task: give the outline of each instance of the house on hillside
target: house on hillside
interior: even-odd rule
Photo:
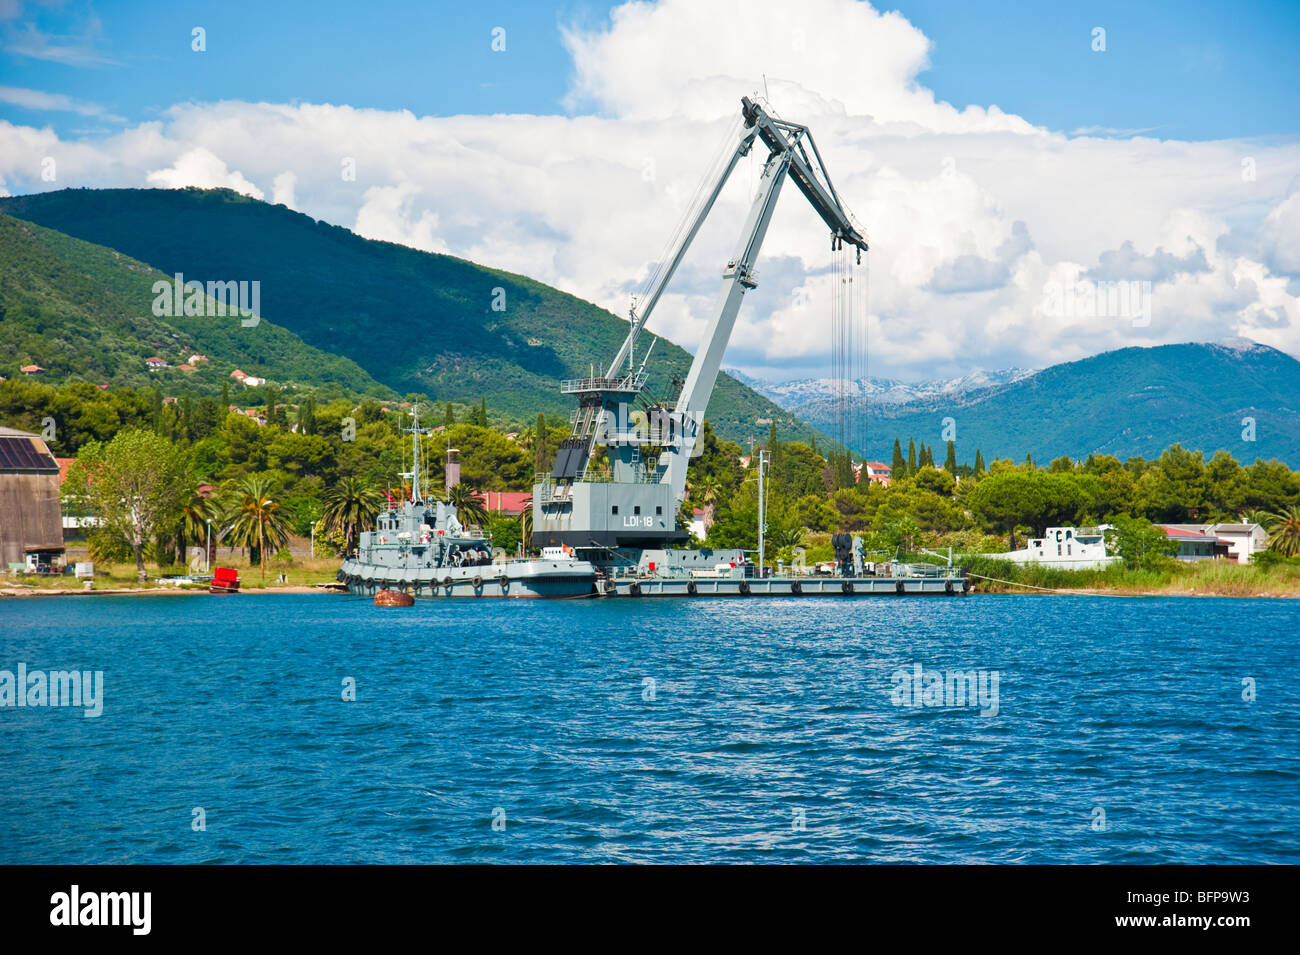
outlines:
[[[64,550],[59,481],[60,465],[39,435],[0,426],[0,561],[5,567],[27,571],[47,570],[61,563]]]
[[[690,534],[698,540],[702,541],[706,539],[708,530],[705,519],[706,514],[703,509],[695,508],[692,512],[692,517],[688,527]]]
[[[169,367],[169,363],[164,359],[158,356],[146,358],[145,363],[150,370],[156,370]]]
[[[876,483],[882,486],[887,487],[892,483],[892,468],[884,463],[868,461],[863,464],[869,483]]]
[[[34,375],[43,373],[47,370],[37,364],[31,364],[21,367],[20,371],[25,374]]]

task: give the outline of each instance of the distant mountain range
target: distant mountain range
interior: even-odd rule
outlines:
[[[895,379],[872,377],[848,381],[845,391],[847,395],[860,401],[864,395],[871,405],[887,406],[968,396],[973,392],[1014,382],[1034,374],[1033,370],[1011,369],[1004,371],[990,372],[978,371],[956,378],[910,383]],[[806,378],[775,382],[752,378],[734,369],[727,369],[728,373],[787,410],[797,407],[807,410],[825,405],[820,414],[829,415],[836,395],[834,378]]]
[[[25,364],[41,365],[47,380],[160,386],[170,395],[185,389],[212,394],[236,367],[279,385],[391,397],[414,393],[470,405],[486,395],[490,408],[522,424],[540,412],[568,416],[573,405],[558,392],[559,379],[583,376],[616,353],[627,323],[603,309],[526,277],[355,235],[348,230],[226,190],[68,190],[0,200],[0,374],[14,377]],[[1300,361],[1252,341],[1123,349],[1034,372],[1018,369],[919,383],[874,378],[851,384],[855,413],[867,423],[855,450],[887,461],[895,438],[915,437],[942,453],[944,418],[953,418],[959,459],[1032,456],[1038,461],[1099,453],[1153,457],[1173,443],[1211,453],[1222,448],[1242,460],[1276,458],[1300,467]],[[770,384],[733,374],[721,374],[707,414],[720,434],[746,445],[765,436],[771,420],[785,439],[838,433],[828,378]],[[177,274],[204,281],[260,281],[260,325],[246,329],[237,319],[155,315],[153,284]],[[660,338],[651,365],[650,394],[669,401],[692,360],[686,351]],[[193,371],[180,367],[193,352],[207,356]],[[149,369],[146,359],[160,357],[169,367]]]
[[[21,329],[0,343],[0,374],[13,376],[23,363],[47,367],[47,379],[141,384],[145,380],[210,392],[233,366],[278,384],[331,385],[390,397],[413,393],[476,406],[485,395],[491,410],[527,423],[539,412],[568,416],[574,403],[559,392],[560,379],[581,377],[612,359],[626,333],[627,322],[599,307],[528,278],[448,256],[362,238],[346,229],[224,189],[70,189],[0,200],[6,247],[0,258],[0,307],[10,311],[4,326]],[[152,282],[180,273],[189,281],[259,281],[262,325],[249,329],[229,319],[159,319],[150,313]],[[783,437],[810,439],[814,433],[805,423],[725,374],[720,377],[707,413],[719,434],[744,443],[765,436],[772,418]],[[674,379],[685,379],[692,355],[659,338],[649,368],[648,393],[661,401],[673,398]],[[176,372],[189,348],[200,349],[223,371]],[[143,360],[156,354],[173,367],[149,372]]]
[[[1300,361],[1278,350],[1242,339],[1221,342],[1126,348],[1033,372],[1017,369],[914,384],[874,378],[850,383],[848,390],[855,414],[865,414],[866,433],[857,450],[888,462],[894,440],[913,437],[942,451],[944,418],[953,418],[959,460],[972,461],[977,448],[987,461],[999,456],[1023,459],[1027,453],[1042,463],[1061,455],[1081,459],[1090,453],[1153,457],[1175,442],[1210,454],[1221,449],[1244,461],[1278,458],[1293,467],[1300,466]],[[837,433],[830,378],[773,383],[743,378],[751,387],[825,432]]]

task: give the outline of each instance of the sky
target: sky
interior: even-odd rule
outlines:
[[[1123,346],[1245,337],[1300,355],[1300,3],[943,3],[926,0],[876,7],[854,0],[662,0],[656,3],[109,3],[0,1],[0,188],[11,195],[69,187],[227,186],[376,237],[524,273],[624,314],[733,124],[741,94],[761,94],[781,116],[810,126],[839,192],[873,241],[856,305],[868,328],[871,375],[918,380],[1012,367],[1037,368]],[[784,194],[724,363],[771,381],[829,373],[832,274],[825,228],[794,189]],[[699,342],[758,172],[754,158],[742,162],[650,326],[692,350]],[[1111,283],[1111,298],[1090,295],[1097,282]]]

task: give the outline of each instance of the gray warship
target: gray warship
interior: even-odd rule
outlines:
[[[370,596],[382,590],[398,590],[415,596],[440,597],[557,598],[587,596],[595,593],[596,571],[590,562],[576,558],[571,548],[560,546],[543,547],[540,557],[525,559],[505,559],[494,551],[491,536],[461,523],[455,507],[447,502],[424,501],[420,482],[418,405],[412,412],[412,465],[409,499],[389,502],[377,517],[375,530],[362,532],[357,552],[344,560],[337,576],[352,594]]]

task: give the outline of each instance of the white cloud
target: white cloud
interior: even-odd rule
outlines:
[[[272,203],[285,205],[289,208],[295,208],[295,188],[297,180],[296,174],[291,171],[284,171],[275,177],[273,184]]]
[[[6,102],[29,109],[47,111],[66,111],[116,122],[125,122],[124,118],[108,113],[101,105],[75,99],[62,94],[24,88],[7,86],[0,86],[0,102]]]
[[[211,188],[226,187],[258,199],[264,199],[264,193],[238,171],[230,171],[224,161],[208,149],[201,147],[189,150],[178,157],[172,167],[147,172],[145,179],[151,185],[171,189],[187,187]]]
[[[223,185],[278,201],[367,235],[525,273],[625,314],[631,293],[643,281],[737,113],[739,96],[767,88],[781,116],[810,125],[837,189],[870,234],[871,373],[920,378],[965,373],[973,368],[1038,367],[1116,347],[1248,335],[1300,356],[1300,308],[1287,286],[1300,264],[1300,145],[1257,141],[1181,142],[1138,136],[1120,139],[1049,132],[992,106],[958,109],[937,100],[917,79],[929,56],[929,41],[900,15],[841,0],[668,1],[620,7],[602,29],[565,31],[576,73],[570,103],[598,115],[426,117],[340,105],[227,102],[176,105],[163,118],[109,136],[61,141],[48,131],[0,123],[0,180],[14,193],[53,187],[39,180],[40,156],[58,157],[60,186]],[[829,244],[825,228],[795,188],[785,189],[760,259],[759,287],[746,296],[726,364],[773,378],[829,370]],[[651,328],[690,348],[697,344],[744,217],[762,157],[744,159],[651,321]],[[1152,323],[1050,315],[1043,308],[1046,282],[1127,270],[1155,282]],[[1259,178],[1242,181],[1242,158],[1252,157]],[[791,291],[807,288],[807,304],[796,308]],[[355,167],[355,180],[339,174],[345,158]]]

